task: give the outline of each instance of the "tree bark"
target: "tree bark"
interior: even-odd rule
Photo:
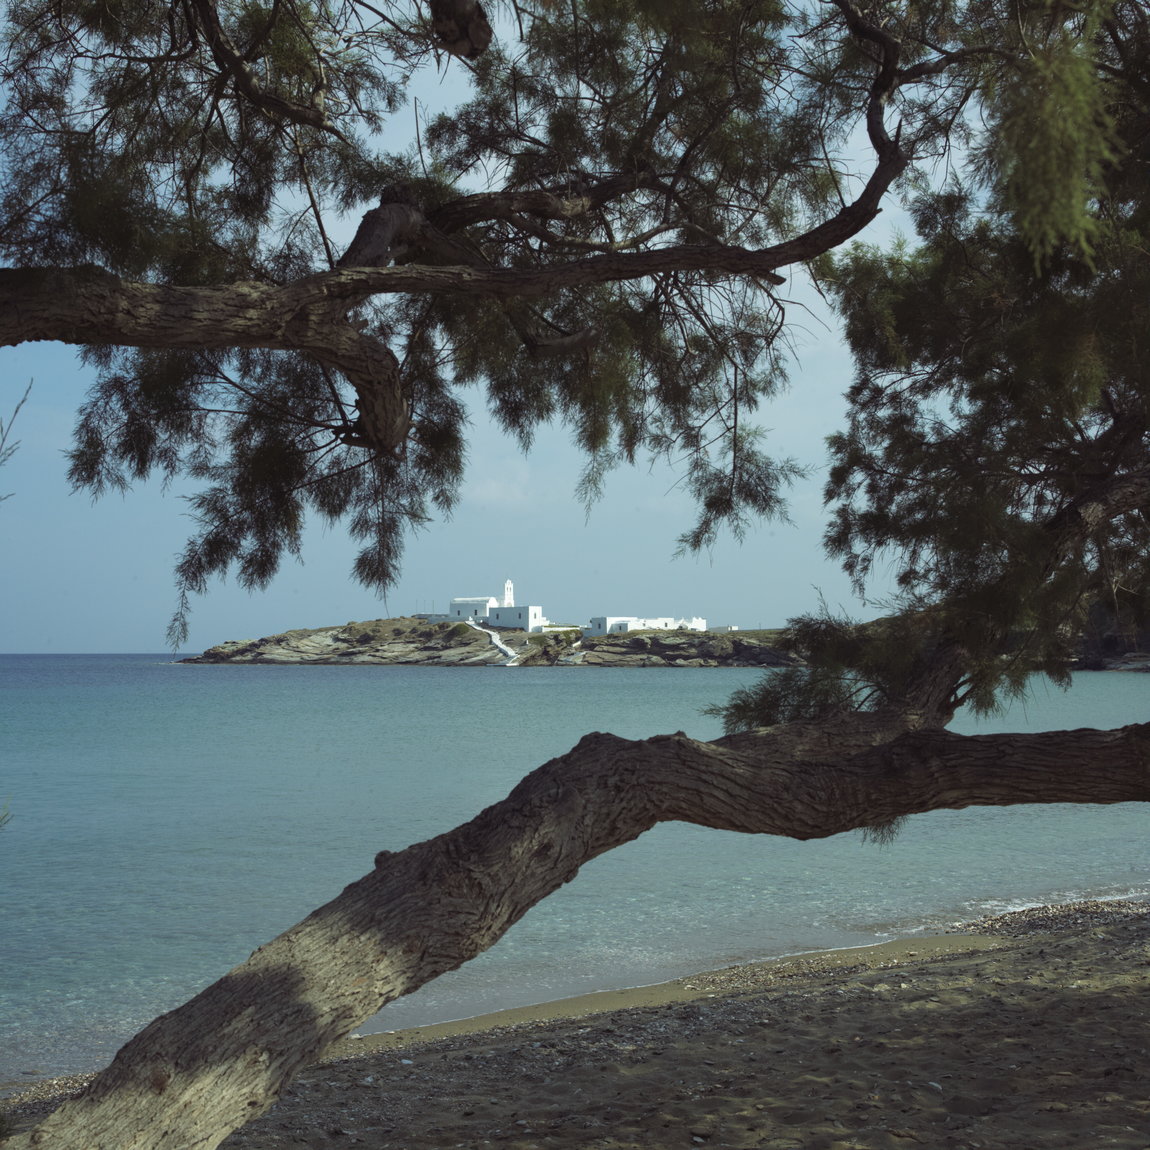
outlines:
[[[353,266],[385,266],[394,260],[398,252],[415,238],[426,225],[424,214],[411,203],[383,203],[365,214],[349,247],[336,263],[336,267]]]
[[[403,450],[410,424],[409,405],[404,394],[398,360],[387,345],[358,329],[347,317],[356,300],[331,301],[318,277],[285,286],[250,281],[209,287],[188,287],[125,281],[96,267],[0,269],[0,347],[48,339],[77,345],[104,344],[149,348],[260,348],[301,351],[344,374],[357,393],[363,442],[384,454],[395,454]]]
[[[582,864],[668,819],[735,831],[812,839],[928,810],[1018,803],[1147,801],[1150,797],[1150,723],[1114,731],[1082,730],[1030,735],[958,736],[937,728],[910,730],[899,716],[855,714],[820,723],[759,730],[704,743],[679,734],[633,742],[605,734],[587,735],[572,751],[531,773],[504,800],[447,834],[377,858],[375,869],[185,1005],[157,1019],[126,1045],[82,1097],[68,1102],[32,1132],[9,1140],[5,1150],[209,1150],[240,1125],[265,1111],[295,1074],[382,1006],[486,950],[530,908],[576,875]]]

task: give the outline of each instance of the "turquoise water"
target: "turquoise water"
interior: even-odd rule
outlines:
[[[449,829],[506,794],[521,776],[597,728],[632,738],[679,729],[706,739],[720,732],[699,710],[757,677],[749,670],[697,670],[183,666],[155,656],[0,656],[0,805],[9,802],[14,818],[0,835],[0,1081],[96,1067],[152,1016],[183,1001],[371,867],[374,855]],[[1105,807],[1050,806],[940,812],[913,818],[893,845],[882,849],[852,834],[807,844],[668,824],[585,867],[579,878],[536,908],[487,954],[389,1007],[362,1030],[402,1028],[610,987],[643,984],[737,961],[824,947],[858,945],[999,909],[1094,894],[1150,893],[1150,849],[1144,805]],[[1150,675],[1084,674],[1068,694],[1040,689],[1034,701],[979,729],[1038,729],[1143,722],[1150,714]]]

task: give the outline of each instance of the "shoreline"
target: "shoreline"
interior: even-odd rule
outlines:
[[[768,982],[791,977],[798,971],[832,973],[865,963],[869,965],[897,965],[909,959],[924,960],[993,947],[998,941],[992,936],[958,933],[953,934],[912,936],[871,944],[779,956],[708,970],[662,982],[581,994],[444,1022],[365,1034],[353,1034],[332,1045],[322,1063],[369,1056],[379,1051],[401,1050],[439,1040],[484,1035],[491,1032],[558,1022],[571,1022],[615,1011],[662,1007],[733,992],[733,988],[749,981]]]
[[[1150,901],[1114,900],[1031,908],[966,923],[946,935],[910,937],[871,946],[807,954],[701,973],[649,987],[603,992],[451,1022],[343,1040],[292,1084],[271,1112],[231,1136],[224,1146],[247,1150],[365,1144],[414,1150],[492,1143],[518,1150],[569,1147],[755,1146],[779,1150],[847,1150],[895,1147],[1076,1147],[1090,1142],[1134,1150],[1150,1147],[1150,1103],[1138,1085],[1147,1054],[1145,986],[1150,967]],[[5,1103],[15,1130],[27,1129],[91,1075],[39,1081]]]

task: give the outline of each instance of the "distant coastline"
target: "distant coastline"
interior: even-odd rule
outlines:
[[[415,616],[347,623],[341,626],[293,630],[257,639],[225,641],[181,662],[194,664],[504,666],[665,667],[766,667],[790,665],[798,661],[777,647],[781,631],[641,631],[585,637],[577,627],[550,630],[541,634],[510,630],[494,631],[463,622],[430,621]]]
[[[800,664],[801,660],[782,649],[782,629],[737,631],[645,630],[589,635],[577,627],[552,627],[542,633],[484,627],[479,623],[413,616],[363,621],[312,629],[296,629],[255,639],[229,640],[178,661],[190,664],[473,666],[694,667],[776,667]],[[1073,670],[1150,672],[1150,653],[1116,647],[1102,655],[1085,643]]]

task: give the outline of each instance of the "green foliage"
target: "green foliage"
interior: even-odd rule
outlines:
[[[1018,666],[1060,674],[1085,608],[1092,598],[1122,586],[1144,599],[1149,569],[1137,510],[1103,520],[1089,538],[1059,554],[1052,551],[1051,524],[1096,484],[1146,465],[1147,390],[1141,345],[1150,315],[1140,293],[1150,285],[1124,234],[1111,231],[1094,255],[1098,272],[1062,248],[1046,274],[1035,276],[1025,242],[1009,227],[973,218],[961,197],[919,204],[918,220],[924,244],[916,253],[889,258],[858,248],[840,262],[837,288],[859,368],[848,429],[831,440],[834,459],[826,494],[836,505],[827,543],[861,584],[880,556],[900,555],[899,584],[913,598],[947,606],[952,632],[971,649],[1001,650],[1005,635],[1017,634]]]
[[[352,380],[285,345],[277,350],[85,349],[101,376],[78,420],[70,478],[96,494],[156,474],[200,483],[190,507],[198,528],[178,561],[175,641],[185,632],[188,598],[227,573],[260,588],[299,547],[308,516],[344,524],[361,546],[353,574],[377,589],[394,582],[407,532],[453,507],[464,471],[467,389],[482,388],[496,420],[525,447],[543,421],[564,422],[587,460],[576,494],[593,502],[610,468],[650,457],[677,465],[700,510],[679,543],[692,551],[758,517],[785,516],[784,490],[802,470],[763,441],[756,413],[787,382],[786,303],[760,276],[704,271],[714,250],[753,252],[829,221],[856,191],[859,129],[888,154],[868,104],[882,42],[901,44],[894,106],[923,245],[884,256],[861,248],[836,265],[821,257],[815,271],[840,298],[861,369],[828,491],[838,506],[829,544],[861,582],[884,550],[902,553],[908,602],[935,607],[944,596],[970,621],[960,640],[993,649],[1001,633],[1047,635],[1017,666],[1057,666],[1071,585],[1100,564],[1101,544],[1046,571],[1042,523],[1075,489],[1061,464],[1096,440],[1094,467],[1110,466],[1107,403],[1130,407],[1123,375],[1140,357],[1137,253],[1144,250],[1146,18],[1134,0],[1069,7],[1055,1],[897,4],[868,32],[869,9],[791,9],[775,0],[600,0],[512,5],[515,25],[466,67],[470,87],[460,106],[421,115],[418,146],[386,154],[411,75],[446,62],[417,0],[292,0],[15,0],[0,38],[0,254],[15,266],[87,264],[150,283],[217,287],[242,299],[244,282],[290,284],[335,266],[339,217],[387,196],[421,210],[427,227],[391,254],[399,265],[497,270],[531,284],[558,266],[586,273],[566,289],[499,297],[455,288],[357,299],[351,319],[370,345],[394,355],[412,430],[394,455],[365,439]],[[979,163],[972,187],[933,188],[936,161],[968,146]],[[1142,560],[1112,531],[1104,561],[1125,579]],[[650,259],[641,276],[617,270],[632,255]],[[888,694],[861,664],[849,673]],[[1132,321],[1112,340],[1117,315]]]
[[[708,6],[588,5],[537,12],[525,25],[518,55],[492,50],[477,63],[474,100],[429,126],[426,143],[435,170],[457,180],[497,171],[504,189],[558,188],[574,197],[592,193],[600,178],[634,178],[637,187],[597,211],[545,222],[530,238],[503,219],[471,231],[483,251],[514,251],[515,266],[527,268],[553,261],[556,247],[574,254],[629,250],[642,236],[658,243],[726,240],[737,226],[741,243],[764,243],[802,221],[804,206],[829,202],[815,187],[808,138],[797,146],[810,110],[775,87],[766,62],[781,58],[784,15],[776,4],[759,2]],[[782,310],[760,292],[715,282],[714,277],[677,272],[630,284],[604,284],[510,308],[483,299],[456,301],[436,314],[455,349],[457,378],[485,380],[496,416],[525,446],[542,420],[562,419],[589,460],[578,493],[588,503],[600,495],[606,472],[644,452],[681,462],[701,509],[699,524],[682,540],[689,547],[706,546],[723,525],[740,529],[747,515],[777,514],[794,465],[769,460],[740,425],[786,378],[777,345]],[[542,339],[592,331],[595,340],[572,355],[536,355],[522,345],[525,329]]]
[[[824,606],[819,613],[792,619],[776,646],[804,660],[806,664],[770,670],[759,682],[735,692],[727,702],[706,711],[721,718],[727,734],[792,722],[811,722],[844,711],[870,711],[904,705],[936,651],[940,637],[938,624],[930,612],[901,612],[863,625],[830,613]]]
[[[545,188],[573,200],[570,214],[534,221],[504,210],[447,230],[477,264],[529,271],[583,255],[653,250],[670,243],[756,245],[781,239],[835,203],[826,150],[849,131],[825,120],[827,98],[786,61],[789,16],[775,0],[673,5],[590,3],[520,12],[521,39],[494,46],[473,65],[473,94],[462,107],[434,118],[411,154],[380,155],[375,149],[412,73],[436,58],[420,6],[200,0],[178,8],[157,0],[22,0],[10,7],[0,52],[7,101],[0,119],[0,251],[15,264],[93,264],[131,278],[184,285],[290,281],[328,267],[339,251],[328,232],[339,213],[375,201],[385,186],[402,186],[429,217],[477,189],[511,193]],[[238,349],[226,354],[89,347],[102,376],[79,420],[70,477],[98,494],[156,473],[204,481],[191,506],[199,528],[179,562],[175,638],[183,632],[188,596],[230,571],[246,586],[261,587],[297,548],[308,512],[344,522],[363,543],[354,574],[383,588],[395,579],[406,530],[452,508],[464,460],[464,388],[483,385],[498,421],[526,446],[541,421],[564,421],[589,460],[577,492],[593,501],[609,468],[647,455],[676,461],[702,510],[684,545],[705,547],[725,524],[741,532],[750,516],[781,514],[783,489],[798,469],[765,454],[750,423],[758,404],[784,383],[781,306],[755,282],[733,285],[711,275],[681,269],[634,282],[604,282],[521,302],[458,294],[364,301],[358,322],[396,352],[412,408],[412,434],[400,459],[376,459],[355,441],[356,397],[344,379],[293,353]],[[433,249],[408,251],[403,261],[438,264],[460,259]]]
[[[1111,81],[1098,59],[1113,4],[1097,0],[1072,8],[1058,0],[1044,0],[1020,7],[1019,33],[1026,51],[1014,68],[1001,71],[985,92],[992,130],[982,151],[983,164],[1003,211],[1007,212],[1038,267],[1065,244],[1089,259],[1098,236],[1098,222],[1091,210],[1103,195],[1105,171],[1118,159],[1120,150],[1109,103],[1114,97]]]
[[[847,427],[831,440],[833,462],[826,491],[833,515],[826,542],[861,588],[877,562],[896,564],[907,616],[927,620],[935,641],[965,651],[968,672],[954,698],[989,710],[1002,693],[1020,693],[1035,670],[1064,682],[1082,630],[1101,607],[1119,628],[1135,626],[1150,604],[1150,559],[1143,507],[1121,492],[1150,472],[1150,382],[1146,370],[1146,332],[1150,330],[1150,276],[1144,255],[1150,222],[1145,162],[1144,80],[1150,29],[1138,19],[1109,25],[1096,41],[1095,87],[1108,101],[1098,113],[1118,134],[1105,169],[1081,152],[1056,154],[1074,179],[1104,179],[1092,189],[1087,230],[1075,233],[1056,204],[1041,244],[1008,186],[987,205],[961,184],[920,196],[911,207],[920,243],[886,253],[858,245],[836,260],[830,278],[857,366]],[[834,642],[815,650],[820,674],[840,659]],[[1065,37],[1078,20],[1072,13],[1049,37]],[[1076,69],[1090,58],[1084,46],[1073,51]],[[1038,102],[1030,112],[1047,117],[1050,109]]]
[[[365,584],[387,587],[397,573],[405,525],[427,520],[433,507],[450,508],[463,470],[462,407],[426,377],[416,434],[404,457],[373,457],[340,440],[342,414],[331,411],[335,381],[323,367],[294,354],[253,351],[215,358],[203,352],[104,352],[99,357],[102,376],[80,413],[68,472],[73,484],[99,493],[156,472],[169,477],[184,472],[206,484],[189,502],[200,531],[188,543],[175,571],[181,599],[169,637],[175,646],[185,638],[188,595],[204,592],[210,579],[233,570],[244,587],[266,586],[285,555],[297,555],[307,512],[330,522],[344,521],[352,537],[364,541],[355,569]]]

